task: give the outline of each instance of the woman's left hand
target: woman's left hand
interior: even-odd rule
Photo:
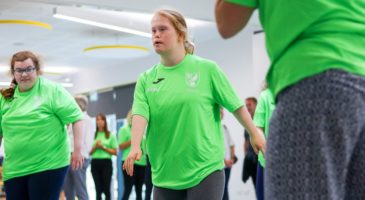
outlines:
[[[77,170],[82,168],[84,163],[84,160],[82,154],[81,156],[81,152],[73,152],[71,158],[71,166],[73,170]]]

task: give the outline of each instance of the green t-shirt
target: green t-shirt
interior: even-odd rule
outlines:
[[[268,136],[269,128],[269,124],[271,117],[272,114],[275,108],[275,102],[272,94],[269,89],[265,89],[260,95],[259,101],[255,111],[254,118],[254,123],[256,126],[264,129],[265,138],[269,137]],[[260,150],[258,157],[259,162],[261,166],[265,167],[265,160],[263,155],[261,151]]]
[[[106,138],[106,136],[105,132],[99,132],[98,131],[97,136],[94,140],[93,145],[94,146],[98,140],[100,140],[102,145],[107,148],[117,149],[118,147],[117,140],[115,134],[114,134],[110,132],[109,138]],[[112,155],[101,149],[96,149],[92,155],[92,159],[109,159],[113,156]]]
[[[36,82],[32,89],[26,92],[19,92],[18,86],[15,89],[14,97],[10,100],[5,100],[1,95],[0,100],[0,118],[1,122],[0,131],[4,139],[5,154],[4,167],[4,181],[14,178],[27,175],[47,170],[55,169],[66,166],[70,164],[70,148],[66,129],[66,125],[82,119],[83,115],[79,107],[74,99],[62,86],[40,77],[38,77]]]
[[[169,67],[159,64],[142,74],[138,79],[134,95],[133,110],[133,115],[139,115],[148,120],[147,137],[147,152],[152,166],[153,184],[160,187],[172,189],[184,189],[192,187],[198,184],[207,176],[217,170],[223,169],[224,143],[220,117],[220,104],[232,113],[243,105],[224,73],[214,62],[194,55],[187,54],[183,60],[175,66]]]
[[[129,125],[125,125],[119,129],[118,138],[119,136],[119,144],[121,144],[123,143],[131,140],[131,128]],[[137,161],[136,159],[135,164],[139,165],[144,166],[146,165],[145,144],[145,137],[143,137],[141,144],[142,155],[139,161]],[[129,153],[131,149],[131,146],[128,147],[122,150],[122,161],[126,161],[125,160],[128,156]]]
[[[365,55],[364,51],[365,43],[365,1],[361,0],[324,0],[320,1],[286,0],[224,0],[226,1],[250,7],[258,8],[260,20],[266,34],[266,41],[267,51],[271,61],[271,65],[266,78],[274,97],[283,89],[307,77],[309,77],[330,69],[341,69],[358,75],[365,76]]]

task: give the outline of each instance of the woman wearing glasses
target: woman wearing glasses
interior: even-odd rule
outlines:
[[[0,136],[4,138],[5,151],[4,172],[3,176],[5,184],[7,199],[13,200],[20,199],[42,199],[57,200],[60,192],[66,172],[70,163],[70,149],[67,140],[66,125],[72,123],[74,131],[74,151],[71,157],[71,165],[73,169],[77,169],[83,166],[83,159],[81,153],[81,133],[82,125],[81,120],[83,116],[78,106],[72,96],[61,86],[39,76],[41,74],[40,67],[40,61],[32,52],[26,51],[22,51],[13,55],[11,62],[11,73],[13,77],[13,87],[3,91],[0,100],[0,118],[1,122],[0,131]]]

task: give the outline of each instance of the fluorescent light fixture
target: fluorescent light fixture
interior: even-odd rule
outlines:
[[[75,22],[86,24],[108,29],[119,31],[132,34],[150,38],[152,33],[149,33],[149,27],[150,19],[147,20],[139,18],[134,19],[133,16],[129,16],[120,12],[111,11],[105,10],[89,9],[81,8],[70,7],[58,6],[54,11],[54,17],[57,18]]]
[[[6,82],[2,81],[0,82],[0,86],[5,86],[9,87],[10,86],[10,82]]]
[[[127,11],[123,11],[122,13],[129,16],[132,19],[138,21],[147,21],[148,23],[148,27],[150,27],[150,22],[153,16],[153,14],[142,13]],[[212,24],[215,25],[214,23],[209,21],[203,20],[194,19],[185,17],[186,22],[188,27],[191,28],[208,25]]]
[[[45,73],[56,74],[60,74],[73,73],[77,71],[75,68],[69,67],[45,67],[44,69],[40,69]]]
[[[113,25],[106,24],[92,21],[75,17],[68,16],[60,14],[54,14],[54,17],[57,18],[72,21],[85,24],[91,25],[103,28],[119,31],[137,35],[145,37],[151,37],[151,35],[150,33],[146,33],[144,32],[131,29],[117,26]]]
[[[153,14],[127,11],[115,11],[98,9],[94,9],[78,7],[73,7],[59,6],[54,9],[54,17],[61,19],[95,26],[128,33],[145,37],[151,38],[151,34],[150,25]],[[197,28],[210,27],[210,26],[215,28],[215,24],[210,21],[187,18],[186,19],[188,27],[193,29]]]
[[[0,68],[0,73],[4,72],[8,72],[10,70],[10,66],[1,65]]]
[[[73,87],[73,83],[60,83],[62,86],[68,88]]]
[[[16,24],[27,25],[36,26],[51,30],[52,28],[52,26],[46,23],[40,22],[41,21],[26,20],[10,19],[5,20],[1,19],[0,22],[0,24]]]

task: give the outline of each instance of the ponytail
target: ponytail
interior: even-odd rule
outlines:
[[[186,51],[187,54],[194,54],[195,46],[196,45],[192,42],[188,40],[184,42],[184,47]]]
[[[11,99],[14,96],[15,88],[17,84],[16,79],[15,81],[15,77],[11,82],[11,84],[9,88],[7,89],[2,90],[1,93],[3,97],[7,100]]]

